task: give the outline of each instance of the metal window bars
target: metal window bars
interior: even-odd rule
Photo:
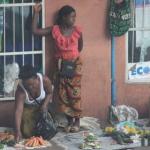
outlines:
[[[131,68],[131,66],[142,63],[143,62],[150,62],[150,19],[149,21],[150,13],[150,0],[133,0],[131,1],[132,13],[132,23],[128,33],[126,35],[126,82],[129,83],[149,83],[150,81],[147,77],[147,79],[138,79],[130,80],[129,76],[129,72]],[[146,52],[149,51],[149,53]]]
[[[32,6],[33,6],[35,1],[33,0],[0,0],[0,100],[12,100],[14,99],[15,85],[15,83],[12,90],[9,89],[12,85],[6,84],[7,80],[13,80],[7,77],[9,77],[7,73],[11,73],[11,69],[13,69],[8,67],[14,63],[18,63],[19,67],[25,64],[31,64],[35,66],[40,71],[44,73],[45,71],[45,50],[44,37],[43,39],[32,35],[31,26],[33,10]],[[41,2],[42,6],[42,10],[41,14],[39,18],[39,22],[42,22],[42,27],[44,27],[45,26],[44,21],[45,23],[44,16],[44,0]],[[6,86],[8,86],[9,91],[8,89],[7,91]],[[7,92],[10,91],[10,93]]]
[[[144,58],[146,54],[146,50],[150,45],[150,38],[147,38],[148,36],[150,37],[150,23],[149,19],[150,15],[150,1],[148,0],[134,0],[131,2],[132,6],[132,14],[133,18],[132,21],[132,25],[130,29],[129,30],[128,36],[130,36],[131,40],[128,39],[128,50],[132,52],[128,52],[128,61],[134,63],[135,61],[137,62],[138,60],[134,60],[137,58],[134,58],[137,52],[136,51],[137,47],[141,47],[140,58],[139,58],[139,62],[143,62],[145,61]],[[146,45],[146,49],[145,47]],[[129,56],[130,55],[132,56]]]

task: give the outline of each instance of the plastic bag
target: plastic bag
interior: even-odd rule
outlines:
[[[53,118],[49,112],[44,112],[40,114],[42,115],[41,116],[37,123],[35,131],[37,133],[34,133],[38,136],[41,136],[45,139],[49,140],[55,136],[57,132],[57,127],[55,122]]]

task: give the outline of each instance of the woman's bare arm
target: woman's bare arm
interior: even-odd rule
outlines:
[[[47,110],[48,108],[48,104],[51,102],[52,98],[52,86],[51,82],[47,76],[43,76],[43,81],[44,89],[46,93],[46,95],[45,99],[41,108],[43,110]]]
[[[20,129],[22,116],[24,104],[25,96],[25,94],[20,87],[18,87],[15,94],[15,138],[17,142],[20,140],[21,136],[21,131]]]
[[[81,52],[83,48],[83,37],[81,32],[81,35],[78,41],[78,48],[79,52]]]
[[[43,28],[38,28],[37,22],[38,24],[38,19],[39,13],[41,9],[41,4],[36,4],[34,7],[34,14],[32,22],[32,30],[33,34],[41,36],[46,36],[50,34],[51,34],[51,27]]]

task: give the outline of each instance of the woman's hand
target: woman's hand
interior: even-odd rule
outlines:
[[[40,110],[42,111],[40,112],[47,112],[48,111],[48,107],[47,106],[43,104],[44,105],[42,105]]]
[[[22,136],[21,132],[19,131],[18,130],[15,134],[15,140],[17,143],[21,140]]]
[[[36,3],[34,6],[34,11],[35,13],[39,13],[41,11],[42,7],[40,3]]]

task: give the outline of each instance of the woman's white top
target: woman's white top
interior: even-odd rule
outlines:
[[[39,97],[36,98],[36,101],[32,99],[30,101],[29,96],[27,91],[24,87],[22,83],[21,86],[23,89],[26,95],[25,104],[32,105],[30,104],[34,105],[32,104],[38,104],[36,102],[37,100],[40,104],[41,102],[41,101],[45,99],[46,95],[46,93],[44,89],[43,82],[43,78],[42,74],[38,73],[37,74],[37,75],[40,79],[40,93]]]

